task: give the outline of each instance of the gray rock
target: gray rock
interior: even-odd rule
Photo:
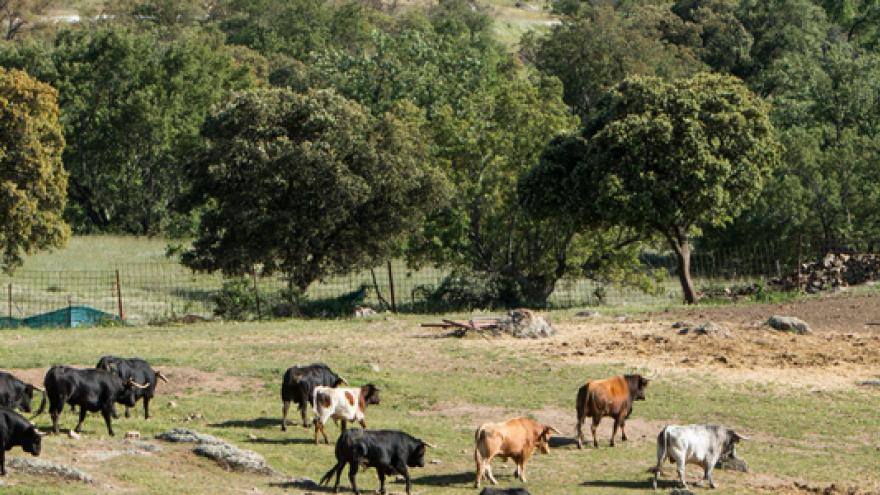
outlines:
[[[527,309],[515,309],[510,311],[506,317],[499,320],[499,330],[503,332],[518,338],[544,338],[552,336],[556,334],[556,330],[541,316]]]
[[[37,458],[15,457],[8,462],[8,466],[19,471],[37,475],[47,475],[59,477],[68,480],[79,481],[87,483],[95,482],[91,475],[80,470],[67,465],[41,460]]]
[[[155,438],[162,440],[171,442],[184,443],[211,444],[221,444],[225,443],[223,440],[207,434],[202,434],[186,428],[174,428],[172,430],[158,434]]]
[[[126,440],[125,443],[131,446],[131,450],[136,451],[140,451],[152,453],[157,453],[162,451],[161,447],[155,444],[146,441],[136,440]]]
[[[863,380],[865,381],[861,381],[857,382],[858,385],[863,386],[876,386],[880,387],[880,380]]]
[[[244,471],[268,474],[272,472],[271,468],[267,464],[263,457],[255,452],[237,447],[227,443],[221,443],[219,444],[199,444],[192,450],[195,454],[213,459],[219,464],[229,469],[237,471]]]
[[[773,315],[767,320],[767,324],[772,328],[778,330],[791,332],[802,335],[812,333],[810,326],[804,321],[795,317],[777,315]]]
[[[670,495],[696,495],[695,493],[687,489],[681,488],[676,488],[676,489],[671,490]]]
[[[710,321],[697,326],[690,325],[681,327],[678,334],[683,335],[704,335],[708,336],[729,338],[732,336],[729,330],[722,326]],[[678,322],[683,324],[686,322]]]
[[[722,457],[716,464],[716,468],[720,469],[744,472],[744,473],[749,472],[748,466],[746,462],[742,459],[737,457]]]

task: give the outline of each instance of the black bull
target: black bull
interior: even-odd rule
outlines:
[[[308,428],[307,415],[307,405],[312,402],[314,389],[318,386],[336,387],[347,382],[331,370],[327,365],[320,363],[315,363],[308,366],[300,367],[295,366],[287,369],[283,377],[281,392],[281,396],[283,404],[281,430],[286,432],[287,415],[291,401],[296,403],[300,411],[304,427]]]
[[[18,409],[27,413],[31,413],[31,405],[34,390],[45,392],[42,388],[24,382],[18,379],[10,373],[0,372],[0,407],[6,407],[12,409]],[[45,393],[42,398],[45,400]]]
[[[44,385],[49,402],[49,412],[52,419],[54,434],[59,432],[58,419],[66,403],[80,408],[79,421],[74,431],[80,432],[87,412],[101,412],[110,436],[114,435],[111,419],[113,414],[114,404],[118,402],[130,407],[136,405],[135,389],[147,389],[147,385],[135,383],[132,379],[124,381],[116,374],[101,369],[76,369],[64,366],[53,366],[47,371],[44,381]],[[40,414],[44,408],[42,404],[36,414]]]
[[[160,372],[153,369],[147,361],[139,358],[123,358],[112,356],[102,356],[95,367],[117,374],[125,382],[131,380],[136,383],[147,385],[145,389],[135,388],[135,401],[143,398],[144,415],[145,419],[149,419],[149,403],[154,396],[158,380],[168,383],[166,377]],[[125,418],[130,417],[130,408],[126,404],[125,411]]]
[[[41,451],[41,437],[45,434],[38,430],[35,426],[22,416],[16,412],[9,409],[4,409],[0,408],[0,475],[6,475],[5,464],[5,452],[16,446],[20,446],[24,451],[30,453],[35,456],[39,455]]]

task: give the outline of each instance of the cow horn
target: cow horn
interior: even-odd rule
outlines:
[[[655,380],[659,375],[660,374],[656,371],[655,370],[652,374],[646,377],[643,377],[647,380]]]
[[[437,447],[436,445],[423,441],[422,442],[425,446],[429,448],[433,448],[436,449]]]
[[[737,433],[737,437],[741,440],[750,440],[750,437],[742,435]]]
[[[551,433],[556,434],[558,435],[563,433],[556,428],[548,425],[547,427]]]
[[[155,374],[156,377],[166,383],[166,384],[169,383],[168,379],[160,372],[162,371],[156,371]]]
[[[343,384],[348,385],[349,385],[349,383],[344,377],[340,376],[339,375],[339,379]]]
[[[136,383],[133,379],[129,378],[127,384],[135,387],[141,389],[145,389],[149,388],[149,384],[144,384],[144,385]]]
[[[37,385],[31,384],[32,388],[40,392],[45,393],[45,389],[44,388]]]
[[[46,436],[48,433],[41,431],[35,427],[35,433],[39,436]]]

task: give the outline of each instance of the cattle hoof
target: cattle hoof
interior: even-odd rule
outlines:
[[[287,431],[287,430],[286,426],[282,425],[281,427],[281,431]]]

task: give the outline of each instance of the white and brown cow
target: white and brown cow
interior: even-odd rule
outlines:
[[[361,387],[337,387],[333,388],[324,386],[315,387],[313,394],[313,403],[316,414],[314,421],[315,433],[315,441],[317,445],[319,431],[323,436],[325,443],[329,443],[324,427],[327,421],[331,418],[335,420],[341,420],[341,430],[345,430],[348,421],[357,421],[366,429],[365,412],[367,405],[374,404],[379,404],[379,388],[371,383]]]

